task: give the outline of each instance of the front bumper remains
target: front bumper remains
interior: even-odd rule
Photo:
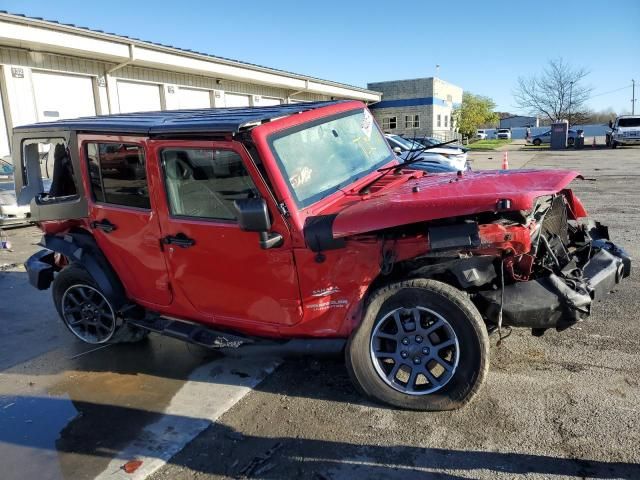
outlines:
[[[587,317],[591,312],[591,308],[594,302],[600,300],[607,294],[624,278],[630,275],[631,259],[623,249],[606,240],[594,240],[591,246],[595,252],[581,270],[581,274],[564,277],[552,273],[547,276],[523,282],[518,282],[504,287],[504,293],[500,290],[482,291],[478,293],[478,301],[486,318],[496,324],[502,307],[502,325],[532,328],[536,333],[551,328],[563,330]]]

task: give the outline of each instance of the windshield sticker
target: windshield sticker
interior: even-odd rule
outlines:
[[[373,118],[371,114],[368,110],[369,109],[364,109],[363,112],[363,117],[361,125],[361,128],[367,137],[367,138],[371,138],[372,131],[373,127]]]
[[[289,182],[293,188],[297,188],[307,183],[311,178],[313,171],[310,167],[305,166],[297,172],[297,173],[290,177]]]
[[[314,310],[321,310],[335,308],[346,308],[349,302],[345,299],[340,299],[338,300],[329,300],[315,304],[310,304],[306,306],[307,309]]]

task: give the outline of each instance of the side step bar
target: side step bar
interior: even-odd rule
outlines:
[[[290,356],[313,355],[333,355],[342,352],[346,344],[346,339],[339,338],[331,339],[300,339],[278,340],[243,336],[239,334],[220,331],[198,324],[167,317],[158,316],[141,319],[127,319],[129,324],[166,336],[212,349],[221,350],[227,355],[233,356],[238,349],[242,347],[241,352],[237,352],[237,356],[254,355],[271,355]]]
[[[225,348],[237,348],[244,344],[249,344],[254,343],[252,339],[214,330],[202,325],[170,318],[158,316],[156,317],[147,317],[143,319],[128,319],[127,322],[132,325],[160,334],[212,349]]]

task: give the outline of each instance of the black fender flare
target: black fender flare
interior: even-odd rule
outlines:
[[[105,296],[116,310],[122,308],[127,302],[124,288],[116,273],[98,246],[92,235],[85,233],[68,233],[63,236],[45,235],[42,240],[41,245],[49,251],[62,254],[72,263],[76,263],[82,266],[91,276]],[[49,288],[54,275],[50,275],[50,281],[39,284],[38,288],[43,289]],[[33,256],[39,256],[38,260],[41,262],[46,259],[53,260],[53,255],[44,256],[39,252]],[[29,260],[26,266],[29,271]]]

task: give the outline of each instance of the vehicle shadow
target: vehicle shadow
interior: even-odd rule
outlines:
[[[538,474],[544,476],[640,479],[640,465],[630,463],[567,459],[550,456],[486,451],[362,444],[295,437],[246,435],[220,423],[215,423],[197,440],[202,445],[200,456],[182,452],[170,459],[164,457],[166,449],[151,450],[151,455],[167,460],[168,464],[186,468],[199,473],[233,477],[260,478],[329,478],[390,479],[437,478],[457,479],[482,473],[492,477],[498,475]],[[65,478],[76,478],[79,472],[94,475],[103,471],[86,472],[88,458],[97,458],[103,461],[95,465],[102,470],[112,458],[118,458],[118,453],[131,437],[131,429],[114,429],[113,425],[126,425],[153,420],[147,411],[126,407],[79,401],[72,401],[74,416],[47,442],[39,435],[26,432],[23,415],[27,414],[26,410],[11,411],[11,407],[0,412],[0,453],[8,446],[44,452],[51,451],[56,452],[53,468],[59,468]],[[12,400],[26,406],[32,401],[44,406],[42,410],[50,412],[64,412],[69,409],[67,399],[22,397]],[[169,415],[169,423],[182,426],[204,421],[193,417]],[[132,458],[120,458],[123,465]],[[5,398],[0,396],[0,404],[4,404]],[[150,438],[141,440],[152,442]]]

